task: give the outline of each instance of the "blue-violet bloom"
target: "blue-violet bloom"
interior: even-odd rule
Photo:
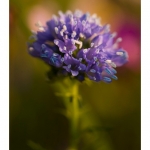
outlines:
[[[118,72],[114,69],[118,66],[121,66],[128,61],[128,55],[126,51],[119,47],[119,43],[121,40],[121,38],[115,38],[116,33],[110,33],[110,25],[106,25],[102,26],[100,23],[100,20],[95,14],[91,16],[89,13],[83,13],[78,10],[73,13],[70,11],[63,13],[59,10],[59,16],[53,16],[52,19],[47,22],[46,26],[42,26],[39,21],[37,24],[38,31],[33,33],[31,37],[35,41],[28,44],[28,50],[31,55],[39,58],[43,60],[52,67],[58,70],[60,70],[64,73],[75,77],[82,82],[86,76],[90,79],[97,82],[102,81],[109,83],[114,79],[117,79],[116,73]]]

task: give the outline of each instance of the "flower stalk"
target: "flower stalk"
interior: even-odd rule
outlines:
[[[79,113],[78,97],[78,85],[77,83],[73,85],[72,94],[73,94],[72,96],[72,100],[70,104],[71,106],[71,110],[70,125],[70,131],[71,135],[70,148],[67,150],[77,150],[77,145],[78,133]]]

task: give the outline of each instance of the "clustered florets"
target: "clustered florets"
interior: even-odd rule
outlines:
[[[59,12],[59,17],[53,16],[51,20],[47,22],[47,26],[43,27],[40,23],[37,24],[39,31],[33,33],[32,37],[34,38],[34,42],[28,44],[29,53],[35,57],[39,57],[51,66],[57,68],[62,74],[66,74],[66,73],[75,77],[79,80],[83,81],[86,75],[90,79],[97,82],[101,80],[108,83],[112,81],[112,79],[117,79],[116,74],[116,69],[115,71],[116,66],[120,66],[127,62],[128,58],[127,52],[120,48],[118,48],[118,42],[122,41],[120,37],[114,42],[115,33],[111,34],[109,29],[109,25],[103,25],[105,26],[100,25],[100,21],[95,14],[91,16],[88,13],[84,14],[79,10],[72,13],[71,11],[67,11],[64,15],[62,12]]]

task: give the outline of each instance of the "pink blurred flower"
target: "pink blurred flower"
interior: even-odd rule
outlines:
[[[53,3],[52,2],[50,9],[49,8],[46,4],[39,4],[32,7],[31,8],[28,12],[27,17],[27,22],[28,26],[31,30],[35,30],[36,32],[37,28],[37,26],[36,28],[35,23],[39,22],[44,26],[47,20],[49,20],[54,12],[55,12],[56,9],[57,11],[57,5]]]
[[[140,33],[140,23],[139,23],[133,19],[130,19],[126,20],[126,19],[120,23],[120,27],[118,27],[117,32],[119,37],[120,37],[124,40],[121,43],[121,47],[123,47],[128,52],[129,56],[129,62],[125,65],[128,67],[135,70],[139,70],[140,68],[140,36],[141,38]]]

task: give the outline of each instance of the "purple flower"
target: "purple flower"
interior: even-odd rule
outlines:
[[[75,58],[70,56],[67,54],[64,56],[64,64],[67,65],[62,67],[65,69],[67,70],[65,71],[71,72],[72,76],[76,76],[81,72],[85,72],[86,66],[86,65],[81,63],[80,60],[76,59]]]
[[[53,16],[51,20],[47,22],[47,26],[43,27],[40,23],[37,25],[39,29],[37,33],[33,33],[32,37],[35,41],[28,45],[29,52],[32,56],[37,57],[43,60],[52,67],[63,72],[67,72],[71,75],[77,78],[78,80],[83,81],[86,76],[90,79],[97,82],[102,81],[109,83],[114,79],[116,80],[117,78],[115,74],[117,73],[115,69],[117,66],[121,66],[128,61],[128,56],[127,52],[119,47],[118,44],[121,40],[121,37],[115,40],[115,33],[112,34],[109,30],[109,25],[101,26],[99,19],[94,15],[91,16],[87,13],[85,14],[80,11],[75,11],[73,14],[70,10],[65,13],[59,12],[59,17]]]

